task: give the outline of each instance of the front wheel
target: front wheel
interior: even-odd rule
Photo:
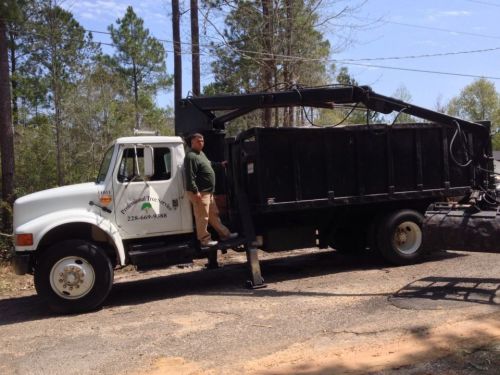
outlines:
[[[60,313],[73,313],[89,311],[98,308],[109,294],[113,281],[113,270],[110,260],[103,249],[93,243],[82,240],[66,240],[53,245],[43,252],[36,268],[34,277],[35,287],[39,296],[46,302],[51,310]]]
[[[425,255],[422,243],[422,230],[423,216],[419,212],[412,210],[402,210],[393,213],[385,217],[378,228],[377,243],[379,250],[386,260],[397,265],[406,265],[416,263],[422,259]]]

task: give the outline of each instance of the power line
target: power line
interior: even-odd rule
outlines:
[[[492,39],[496,39],[500,40],[500,36],[469,32],[449,29],[429,26],[420,25],[414,24],[395,21],[379,19],[375,19],[363,17],[358,17],[352,16],[359,20],[369,21],[374,22],[381,22],[398,25],[408,27],[444,32],[477,37],[487,38]]]
[[[406,71],[422,73],[477,78],[485,78],[493,80],[500,80],[500,77],[487,76],[452,72],[437,71],[421,69],[399,67],[371,64],[358,63],[361,61],[372,61],[391,60],[412,59],[428,57],[447,56],[452,55],[489,52],[497,50],[500,50],[500,47],[494,47],[486,49],[449,52],[432,54],[401,56],[371,58],[353,59],[336,59],[310,58],[298,56],[294,56],[239,49],[230,47],[225,43],[220,46],[226,46],[236,53],[241,54],[247,54],[259,56],[267,56],[260,59],[262,60],[273,60],[277,58],[292,61],[318,61],[342,63],[341,64],[368,67],[372,67],[382,69]],[[88,32],[110,35],[112,33],[96,30],[83,29]],[[95,43],[115,47],[113,44],[96,41],[92,41]],[[199,55],[212,56],[217,55],[213,52],[203,53]],[[156,39],[166,43],[170,43],[173,41],[162,39]],[[46,37],[47,35],[38,34],[31,32],[32,34]],[[166,50],[164,52],[174,53],[174,51]],[[182,54],[192,54],[189,52],[182,52]],[[184,44],[192,44],[187,42],[180,42]],[[215,46],[210,45],[211,49]]]
[[[500,4],[493,3],[485,1],[477,0],[464,0],[473,3],[481,4],[490,6],[499,7],[500,7]]]
[[[368,61],[387,60],[410,59],[433,57],[464,54],[478,53],[495,51],[496,50],[500,50],[500,47],[492,47],[483,49],[459,51],[428,54],[387,57],[366,58],[354,59],[342,59],[346,61]],[[452,30],[418,25],[409,24],[392,21],[384,21],[390,23],[407,26],[414,27],[451,32],[459,34],[463,34],[487,37],[491,38],[500,39],[500,36],[495,36],[456,31]],[[233,51],[239,51],[247,53],[260,54],[266,54],[272,56],[277,56],[282,57],[286,55],[279,55],[270,53],[251,51],[230,47]],[[96,34],[111,35],[111,32],[83,28],[84,31]],[[200,47],[214,48],[215,47],[228,45],[228,43],[219,41],[219,43],[214,45],[212,44],[199,44]],[[156,40],[165,43],[173,43],[173,40],[157,38],[155,37]],[[181,40],[180,44],[187,45],[191,45],[191,42],[182,42]],[[97,43],[112,46],[112,44],[101,42],[94,42]],[[166,52],[172,53],[175,51],[166,50]],[[191,54],[190,52],[182,53],[183,54]],[[337,60],[334,59],[329,61],[335,62]],[[476,0],[467,0],[471,2]],[[292,56],[286,56],[292,58]]]
[[[412,59],[434,57],[451,56],[455,55],[468,54],[490,52],[500,50],[500,47],[493,47],[491,48],[472,50],[457,51],[451,52],[445,52],[432,54],[410,55],[404,56],[382,57],[372,58],[350,59],[343,59],[343,61],[368,61],[391,60]]]
[[[468,74],[449,72],[437,71],[420,69],[408,68],[388,66],[382,65],[368,64],[364,64],[352,62],[343,62],[344,64],[349,65],[354,65],[366,67],[372,67],[384,69],[395,70],[408,71],[412,72],[425,73],[442,75],[457,76],[475,78],[483,78],[493,80],[500,80],[500,77],[489,76],[479,75]]]
[[[265,60],[280,58],[287,60],[321,61],[332,62],[345,62],[350,61],[354,62],[359,61],[372,61],[395,60],[412,59],[436,57],[449,56],[465,54],[469,54],[491,52],[500,50],[500,47],[493,47],[489,48],[472,50],[457,51],[447,52],[443,52],[432,54],[408,55],[400,56],[376,57],[370,58],[362,58],[352,59],[348,58],[340,59],[308,58],[300,56],[278,54],[267,52],[252,51],[235,48],[230,49],[237,52],[243,52],[250,54],[268,56],[268,58],[262,58]]]
[[[253,51],[230,47],[232,51],[246,53],[250,54],[268,56],[275,59],[277,57],[292,60],[317,61],[340,62],[355,61],[376,61],[393,60],[412,59],[436,57],[449,56],[465,54],[469,54],[490,52],[500,50],[500,47],[494,47],[482,49],[458,51],[443,52],[432,54],[409,55],[401,56],[377,57],[369,58],[347,59],[335,59],[307,58],[299,56],[277,54],[266,52]],[[227,46],[227,43],[221,42],[215,45],[210,44],[198,44],[202,47],[214,48]],[[98,30],[84,29],[87,32],[99,34],[110,35],[112,33]],[[173,43],[173,40],[154,38],[161,42],[168,43]],[[114,46],[113,44],[95,41],[93,42],[109,46]],[[215,53],[200,53],[198,54],[209,56]],[[191,45],[191,42],[180,42],[182,44]],[[182,54],[191,54],[191,52],[187,51],[186,52],[182,52]],[[174,53],[172,50],[165,50],[165,52]]]

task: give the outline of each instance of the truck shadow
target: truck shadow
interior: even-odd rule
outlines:
[[[212,295],[225,295],[263,297],[267,296],[284,297],[291,295],[335,297],[356,296],[377,296],[384,295],[389,296],[393,293],[383,294],[347,294],[301,290],[291,291],[279,291],[272,289],[272,284],[283,281],[296,280],[333,274],[375,269],[385,269],[390,270],[391,267],[375,254],[370,253],[351,255],[347,255],[331,251],[318,252],[261,260],[261,270],[268,288],[251,290],[244,287],[248,275],[245,263],[232,264],[226,265],[219,269],[207,271],[197,271],[180,274],[156,277],[138,281],[127,281],[115,284],[105,306],[130,305],[140,304],[156,300],[199,294]],[[430,255],[429,262],[466,256],[466,254],[441,252]]]
[[[412,282],[401,289],[390,298],[392,303],[399,307],[413,309],[433,309],[432,301],[446,302],[445,307],[460,306],[452,303],[471,303],[479,304],[496,305],[500,306],[500,279],[496,278],[478,278],[456,277],[427,277]]]
[[[349,296],[387,296],[391,294],[341,294],[301,290],[293,291],[278,291],[270,288],[266,289],[253,290],[245,289],[244,285],[247,278],[247,269],[245,263],[233,263],[214,270],[201,271],[197,270],[144,279],[119,281],[114,285],[110,295],[104,305],[105,309],[115,306],[136,305],[163,299],[176,298],[188,295],[204,294],[209,295],[267,296],[284,297],[290,295],[338,297]],[[262,260],[261,264],[262,272],[269,286],[276,282],[322,276],[329,274],[350,272],[360,270],[391,268],[375,255],[367,254],[352,256],[348,256],[332,251],[323,251]],[[36,295],[0,299],[0,326],[29,321],[59,317],[51,314]],[[466,256],[466,254],[440,252],[431,255],[429,262]]]

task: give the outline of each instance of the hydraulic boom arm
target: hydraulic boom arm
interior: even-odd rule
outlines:
[[[296,106],[327,108],[333,108],[337,105],[351,104],[356,105],[362,104],[370,110],[386,114],[402,111],[410,115],[429,121],[454,126],[459,126],[468,130],[489,133],[489,126],[457,118],[376,93],[367,86],[335,86],[319,88],[295,88],[291,90],[276,92],[267,92],[248,94],[194,97],[183,99],[180,104],[179,114],[176,120],[176,133],[181,136],[194,131],[220,129],[224,129],[226,123],[257,109]]]

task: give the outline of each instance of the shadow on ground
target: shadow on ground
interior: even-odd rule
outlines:
[[[244,288],[247,275],[246,263],[230,264],[214,270],[193,271],[139,280],[122,281],[115,284],[110,295],[105,303],[105,307],[129,305],[135,305],[158,300],[198,294],[211,295],[232,295],[257,297],[262,296],[284,297],[288,295],[341,297],[348,296],[384,296],[389,294],[340,294],[309,291],[280,291],[269,289],[248,290]],[[381,269],[389,266],[376,256],[368,253],[354,256],[350,256],[332,251],[320,251],[305,254],[293,255],[261,261],[262,272],[268,285],[281,281],[302,279],[336,273],[350,272],[360,270]],[[0,326],[22,322],[56,317],[49,312],[37,296],[26,296],[0,300]],[[464,254],[441,252],[431,255],[429,261],[437,261],[459,257],[468,256]]]
[[[455,277],[427,277],[415,281],[407,285],[390,297],[390,301],[398,307],[418,310],[425,309],[463,307],[464,303],[469,303],[493,305],[500,306],[500,279],[496,278],[477,278]]]

